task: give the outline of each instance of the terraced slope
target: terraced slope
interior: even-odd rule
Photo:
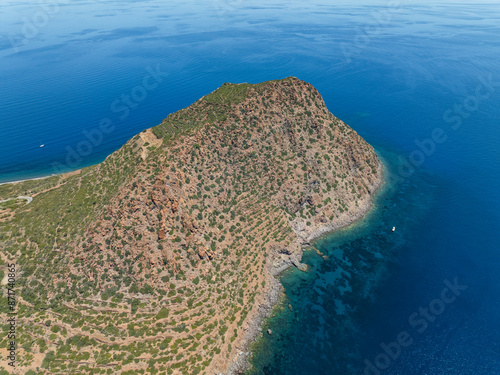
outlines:
[[[9,344],[6,324],[0,342],[3,369],[14,374],[196,374],[227,372],[255,333],[253,322],[262,311],[258,306],[268,303],[268,292],[278,284],[274,276],[292,263],[300,267],[301,248],[318,235],[357,220],[369,209],[372,195],[382,180],[380,164],[372,148],[353,130],[330,113],[314,86],[294,78],[256,84],[226,84],[187,108],[170,115],[159,125],[140,133],[100,164],[70,174],[0,186],[0,200],[20,196],[33,196],[32,203],[0,206],[1,277],[7,282],[7,264],[15,264],[17,367],[12,369],[5,358]],[[3,287],[0,305],[3,322],[8,316],[7,288]]]

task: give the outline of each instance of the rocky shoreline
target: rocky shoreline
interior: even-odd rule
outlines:
[[[301,247],[305,248],[311,245],[312,242],[327,234],[350,225],[361,219],[369,212],[373,205],[373,200],[384,182],[385,167],[379,160],[377,175],[377,179],[370,188],[370,196],[366,199],[357,203],[360,203],[355,209],[350,211],[336,220],[329,223],[317,226],[310,229],[306,227],[299,231],[296,230],[297,235],[301,240]]]
[[[311,242],[321,237],[334,231],[352,224],[361,219],[366,215],[373,206],[373,199],[383,184],[385,171],[383,164],[379,162],[377,178],[370,190],[370,199],[364,200],[358,207],[357,212],[353,212],[341,218],[341,220],[313,228],[308,231],[304,231],[296,232],[300,243],[299,251],[285,251],[282,249],[272,249],[268,257],[274,261],[269,262],[267,268],[269,275],[269,287],[263,291],[263,298],[258,305],[258,309],[254,316],[249,317],[248,328],[246,329],[245,336],[241,345],[235,349],[237,349],[236,357],[228,369],[226,375],[235,375],[242,374],[250,368],[250,361],[252,354],[250,346],[262,333],[262,326],[280,300],[283,296],[283,287],[279,279],[279,275],[290,267],[294,266],[303,271],[307,271],[307,265],[301,263],[302,255],[303,251],[311,246]],[[221,372],[216,375],[223,375]]]
[[[233,361],[227,372],[227,375],[233,375],[242,374],[249,369],[250,364],[249,361],[252,355],[250,349],[250,345],[258,338],[262,331],[262,327],[265,321],[270,315],[273,309],[278,303],[283,294],[283,287],[278,278],[271,276],[269,279],[269,287],[264,291],[263,299],[259,304],[255,316],[249,318],[248,327],[243,342],[237,349],[236,357]],[[291,266],[290,262],[287,268]]]

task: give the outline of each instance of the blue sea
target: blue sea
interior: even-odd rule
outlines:
[[[386,166],[386,182],[375,200],[373,210],[362,222],[321,239],[303,257],[310,271],[288,270],[281,278],[286,294],[263,328],[272,330],[272,335],[264,334],[253,347],[252,374],[324,375],[351,374],[377,375],[500,374],[500,55],[500,1],[311,1],[277,0],[149,1],[59,0],[33,1],[5,0],[0,11],[0,182],[50,175],[98,163],[139,131],[157,124],[170,113],[187,106],[226,82],[258,82],[295,75],[318,88],[331,112],[351,126],[375,147]]]

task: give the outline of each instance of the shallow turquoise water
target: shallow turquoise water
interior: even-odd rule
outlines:
[[[159,123],[168,114],[188,105],[226,82],[257,82],[294,75],[315,85],[333,114],[345,121],[386,156],[395,177],[390,189],[364,224],[335,235],[317,244],[328,260],[311,251],[304,256],[312,271],[306,274],[292,271],[283,276],[288,301],[283,311],[270,320],[273,336],[265,335],[254,358],[257,373],[264,374],[430,374],[500,374],[500,282],[499,277],[500,189],[500,8],[498,2],[424,2],[402,1],[396,6],[384,1],[340,2],[227,1],[196,2],[61,0],[58,5],[44,10],[38,1],[6,1],[0,9],[0,182],[50,174],[99,162],[139,131]],[[468,287],[420,332],[409,321],[411,315],[431,305],[436,313],[446,280],[453,282],[455,278]],[[414,340],[393,358],[383,350],[404,331]],[[103,119],[110,119],[115,127],[88,148],[84,147]],[[141,89],[152,68],[161,72],[157,86]],[[30,22],[39,25],[28,34]]]

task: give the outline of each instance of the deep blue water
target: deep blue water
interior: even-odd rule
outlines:
[[[330,110],[374,145],[388,164],[388,182],[371,215],[359,225],[326,238],[316,245],[327,259],[308,251],[303,258],[311,267],[310,273],[288,272],[281,278],[287,293],[283,308],[269,322],[273,336],[264,335],[253,358],[256,374],[361,374],[446,374],[500,374],[500,214],[500,2],[431,2],[401,1],[398,6],[386,1],[341,2],[255,1],[227,0],[202,1],[88,1],[48,0],[44,8],[38,1],[5,1],[0,9],[0,182],[47,175],[98,163],[138,132],[159,123],[168,114],[186,106],[226,82],[257,82],[294,75],[317,86]],[[441,298],[446,280],[451,281],[468,287],[446,305]],[[424,331],[420,308],[432,306]],[[398,352],[392,344],[399,336],[406,345]],[[383,343],[394,349],[391,356],[384,354]],[[102,121],[110,125],[105,134],[98,127]]]

